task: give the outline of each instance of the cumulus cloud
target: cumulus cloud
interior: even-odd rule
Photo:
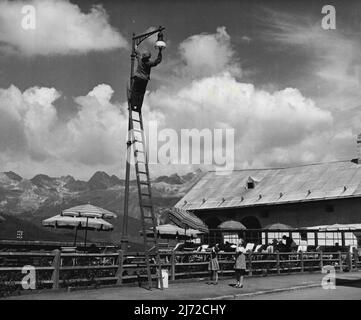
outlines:
[[[151,107],[160,109],[166,116],[167,121],[166,126],[179,129],[188,128],[215,128],[226,127],[235,129],[236,143],[240,148],[236,156],[237,161],[244,164],[255,159],[261,154],[265,156],[263,165],[279,159],[280,155],[274,152],[278,148],[301,147],[304,140],[316,134],[321,133],[332,126],[333,119],[330,113],[317,107],[313,101],[303,96],[298,89],[288,88],[274,92],[269,92],[255,88],[253,84],[239,82],[227,72],[195,81],[170,96],[166,90],[158,90],[149,95],[149,103]],[[295,157],[281,157],[285,163],[291,162]],[[317,150],[311,150],[316,153],[315,158],[320,159],[323,155],[318,153]],[[277,159],[272,159],[269,153],[277,155]],[[307,148],[301,148],[300,152],[307,151]],[[298,156],[299,161],[305,160]]]
[[[37,55],[52,55],[83,54],[92,51],[101,51],[127,47],[127,42],[123,36],[109,24],[109,18],[106,12],[101,5],[95,5],[86,13],[82,12],[78,5],[74,4],[67,0],[50,0],[10,1],[6,0],[0,2],[0,35],[1,49],[6,51],[15,52],[30,56]],[[22,24],[27,12],[22,10],[26,4],[35,7],[35,29],[24,29]]]
[[[144,119],[158,121],[159,129],[168,128],[176,129],[179,135],[181,129],[228,128],[235,128],[235,159],[237,167],[259,167],[329,160],[333,152],[327,149],[330,128],[333,124],[333,117],[331,113],[319,107],[314,100],[307,97],[297,88],[285,88],[274,92],[258,88],[252,83],[242,82],[238,76],[240,68],[228,34],[224,28],[218,28],[215,34],[204,34],[192,36],[179,45],[182,65],[177,72],[181,72],[186,81],[169,85],[165,84],[157,90],[147,93],[143,107]],[[18,133],[13,135],[13,150],[25,150],[22,154],[29,155],[21,161],[25,164],[34,161],[34,168],[38,168],[40,162],[35,160],[36,155],[42,155],[48,170],[64,166],[63,171],[77,175],[101,169],[119,170],[124,167],[127,123],[126,103],[112,102],[113,90],[109,85],[100,84],[85,95],[73,98],[78,111],[72,118],[66,121],[58,119],[54,102],[61,95],[57,90],[50,88],[31,88],[22,93],[14,86],[0,91],[0,107]],[[9,161],[10,153],[6,152],[0,157],[0,161]],[[0,135],[0,148],[9,147],[8,143],[2,143],[3,135]],[[157,174],[157,168],[153,167],[153,174]],[[349,134],[340,137],[340,141]],[[158,148],[163,144],[158,143]]]
[[[179,71],[188,78],[195,77],[199,78],[213,75],[221,72],[228,71],[236,75],[240,75],[241,70],[232,47],[230,35],[227,32],[225,26],[217,28],[216,33],[212,34],[200,34],[191,36],[182,42],[179,46],[180,55],[184,63]]]
[[[58,116],[54,103],[62,94],[54,88],[33,87],[22,92],[13,85],[6,89],[0,89],[0,111],[2,115],[0,119],[0,162],[2,167],[28,173],[33,174],[35,169],[53,175],[57,172],[64,174],[68,173],[83,177],[87,177],[100,168],[106,168],[111,172],[118,171],[125,163],[125,153],[127,126],[126,103],[112,102],[113,90],[109,85],[99,84],[85,95],[73,98],[73,104],[79,110],[70,120],[61,120]],[[145,110],[144,116],[150,120],[161,119],[161,115]]]
[[[53,88],[43,88],[35,87],[27,89],[22,93],[19,89],[12,85],[7,89],[0,89],[0,111],[2,115],[1,119],[0,150],[7,151],[15,155],[21,155],[27,152],[33,157],[38,160],[49,156],[45,146],[49,143],[48,137],[50,137],[52,128],[56,123],[57,119],[56,110],[53,103],[61,94]]]
[[[119,159],[122,148],[125,144],[124,138],[126,133],[127,117],[120,112],[120,106],[117,104],[112,104],[110,100],[113,94],[113,90],[109,85],[101,84],[96,87],[85,96],[77,97],[75,101],[79,107],[79,111],[77,115],[66,124],[66,131],[69,139],[67,145],[64,147],[63,154],[66,159],[81,163],[88,165],[95,165],[102,164],[107,165],[116,163]]]

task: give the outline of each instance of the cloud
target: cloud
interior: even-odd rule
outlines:
[[[238,82],[229,72],[194,81],[189,85],[170,95],[164,88],[149,94],[149,104],[151,108],[158,109],[165,114],[166,120],[165,126],[178,129],[179,131],[183,128],[212,128],[226,127],[235,129],[236,143],[240,151],[236,153],[236,159],[240,165],[245,165],[263,155],[263,166],[273,162],[281,162],[286,163],[293,162],[296,157],[282,157],[274,150],[285,149],[299,149],[297,153],[297,160],[302,162],[306,161],[299,154],[308,151],[307,145],[302,145],[306,139],[316,136],[332,126],[333,118],[330,112],[321,109],[315,105],[314,101],[303,96],[299,90],[294,88],[288,88],[274,92],[257,89],[253,84]],[[316,150],[312,150],[315,154],[314,158],[322,159],[324,155]]]
[[[27,153],[37,161],[49,156],[46,147],[49,141],[48,139],[51,135],[51,131],[57,120],[56,110],[53,103],[61,95],[53,88],[42,88],[36,87],[30,88],[22,93],[19,89],[12,85],[7,89],[0,89],[0,111],[2,115],[0,128],[0,150],[19,156]]]
[[[252,41],[252,38],[248,37],[250,36],[245,35],[243,36],[242,36],[241,40],[246,43],[248,43]]]
[[[41,0],[19,1],[5,1],[0,2],[0,36],[1,50],[9,52],[15,52],[29,56],[40,55],[55,55],[82,54],[93,51],[99,51],[110,50],[127,47],[127,42],[123,36],[109,24],[109,18],[106,12],[101,5],[94,5],[87,14],[82,12],[78,5],[74,4],[67,0]],[[35,29],[23,29],[22,22],[26,14],[21,11],[25,5],[32,5],[35,9]]]
[[[218,28],[215,34],[204,34],[191,36],[179,45],[180,55],[177,72],[183,76],[182,81],[165,83],[155,91],[147,92],[143,108],[144,120],[158,120],[159,129],[168,128],[175,129],[179,135],[181,129],[228,128],[235,128],[235,158],[237,167],[262,167],[320,161],[332,159],[334,154],[328,143],[334,119],[330,112],[322,108],[312,99],[305,96],[298,88],[286,88],[275,91],[260,89],[252,83],[241,81],[238,75],[241,70],[231,43],[230,37],[224,28]],[[0,136],[0,148],[10,147],[22,154],[22,159],[13,157],[9,151],[4,152],[0,158],[8,166],[2,166],[9,169],[9,159],[13,159],[14,170],[18,167],[27,170],[33,168],[54,174],[55,170],[84,177],[99,169],[118,173],[124,169],[127,122],[126,103],[112,102],[113,90],[108,84],[100,84],[84,95],[73,98],[73,102],[78,111],[70,120],[62,120],[58,118],[54,102],[62,94],[53,88],[30,88],[22,93],[14,86],[0,91],[0,107],[14,125],[13,144],[3,143],[3,135]],[[151,168],[154,175],[165,169],[160,166]],[[340,143],[350,134],[347,132],[339,137]],[[178,172],[182,167],[171,167]]]
[[[353,155],[355,150],[355,137],[360,131],[360,105],[361,93],[360,89],[361,79],[361,61],[359,53],[361,49],[358,33],[353,31],[355,27],[348,21],[342,20],[341,15],[339,24],[336,30],[325,30],[320,26],[323,15],[315,16],[301,16],[283,12],[278,12],[268,9],[264,9],[265,14],[262,18],[264,26],[263,38],[271,48],[286,52],[293,51],[303,58],[303,68],[309,71],[297,80],[298,84],[307,89],[308,93],[314,96],[314,100],[318,106],[332,113],[334,120],[333,126],[329,130],[328,136],[333,137],[329,141],[329,152],[336,158],[346,159]]]
[[[228,71],[240,77],[241,69],[236,58],[234,49],[232,47],[230,39],[231,39],[224,26],[222,27],[218,27],[215,34],[208,34],[204,33],[192,36],[183,41],[179,46],[179,50],[183,63],[179,72],[189,78],[196,77],[200,78],[212,75],[221,72]]]
[[[97,86],[85,96],[75,98],[75,102],[78,106],[79,110],[76,116],[67,123],[65,128],[68,138],[68,142],[64,147],[62,154],[67,160],[89,165],[107,165],[116,163],[119,159],[122,149],[125,145],[125,136],[127,128],[127,117],[121,113],[119,104],[114,104],[110,101],[113,94],[113,89],[108,85],[102,84]]]
[[[267,15],[263,22],[268,26],[263,35],[264,39],[272,41],[271,46],[281,48],[278,50],[289,50],[291,45],[292,50],[300,50],[308,58],[307,61],[312,67],[312,71],[313,81],[319,82],[323,81],[323,86],[328,90],[336,91],[353,90],[359,87],[360,83],[360,78],[361,62],[359,55],[361,48],[358,37],[355,38],[352,34],[348,34],[341,29],[331,30],[324,30],[321,26],[321,15],[314,19],[310,16],[304,17],[283,12],[278,12],[268,9],[264,9]],[[283,46],[279,46],[280,42]]]

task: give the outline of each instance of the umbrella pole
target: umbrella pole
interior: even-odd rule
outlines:
[[[77,239],[78,225],[76,228],[74,242],[73,246],[76,246]]]
[[[87,238],[88,224],[88,219],[90,218],[87,217],[86,222],[85,235],[85,239],[84,246],[86,250]]]

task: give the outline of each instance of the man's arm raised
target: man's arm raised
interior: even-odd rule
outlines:
[[[162,60],[162,50],[160,47],[158,55],[156,59],[154,61],[150,62],[151,67],[157,66]]]

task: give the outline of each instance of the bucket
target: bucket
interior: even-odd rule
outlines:
[[[167,269],[163,269],[161,270],[161,274],[163,281],[163,288],[168,288],[168,285],[169,273]],[[158,279],[158,288],[160,288],[160,279]]]

